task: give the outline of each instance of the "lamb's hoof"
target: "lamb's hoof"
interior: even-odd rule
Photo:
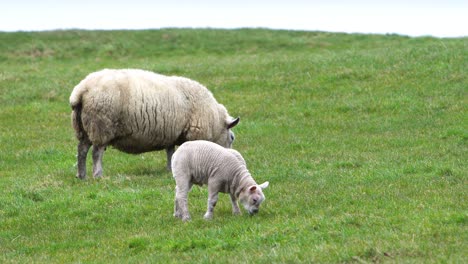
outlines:
[[[182,220],[183,222],[187,222],[191,220],[190,216],[185,216],[187,217],[182,217]]]
[[[76,178],[81,180],[85,180],[86,179],[86,175],[84,175],[76,174]]]
[[[207,212],[204,216],[204,219],[207,220],[211,220],[213,217],[213,215],[208,213]]]

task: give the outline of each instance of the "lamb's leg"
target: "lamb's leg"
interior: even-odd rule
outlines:
[[[176,196],[174,204],[174,217],[181,218],[182,218],[182,213],[180,208],[179,203],[177,199],[177,195],[176,194]],[[177,194],[177,189],[178,191],[177,185],[175,189],[176,193]]]
[[[77,148],[77,163],[78,169],[76,177],[81,179],[85,179],[86,177],[86,160],[87,154],[91,145],[91,141],[90,143],[89,140],[83,139],[79,141]]]
[[[190,220],[190,215],[188,209],[188,192],[189,192],[191,188],[191,184],[189,183],[181,183],[176,181],[176,185],[177,183],[176,189],[175,206],[177,210],[178,208],[178,212],[176,211],[174,215],[180,218],[184,221],[186,221]]]
[[[175,146],[171,146],[167,148],[166,147],[167,161],[167,166],[166,166],[168,171],[171,171],[171,164],[172,156],[175,151]]]
[[[230,195],[233,210],[233,214],[237,215],[241,214],[235,195],[231,194]]]
[[[213,215],[214,208],[216,205],[218,198],[218,191],[212,190],[211,191],[209,187],[208,202],[207,211],[204,216],[204,219],[212,219]]]
[[[102,165],[102,160],[103,154],[105,150],[105,146],[99,146],[93,145],[93,154],[92,152],[93,160],[93,175],[95,178],[99,178],[101,177],[103,172]]]

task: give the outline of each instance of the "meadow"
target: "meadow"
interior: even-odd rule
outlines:
[[[134,31],[64,31],[0,33],[0,263],[381,263],[462,263],[468,260],[467,96],[468,38],[442,39],[438,38],[251,29],[224,30],[210,29],[163,29]],[[108,147],[104,156],[104,178],[76,180],[76,141],[71,125],[68,99],[73,87],[89,73],[104,68],[140,68],[164,74],[189,77],[207,86],[232,115],[241,117],[241,122],[234,130],[237,136],[233,147],[242,153],[254,178],[260,183],[268,180],[271,184],[265,191],[266,198],[258,215],[251,217],[244,212],[241,216],[232,216],[229,196],[221,194],[212,221],[203,220],[207,196],[206,188],[194,187],[188,197],[192,221],[184,223],[172,216],[175,184],[170,172],[165,170],[165,152],[129,155]],[[88,156],[88,176],[91,162]]]

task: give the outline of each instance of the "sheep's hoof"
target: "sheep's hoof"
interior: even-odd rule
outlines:
[[[180,218],[181,220],[182,216],[180,213],[174,213],[173,216],[177,218]]]
[[[93,172],[93,177],[97,179],[100,178],[102,178],[102,174],[103,174],[102,170],[98,171],[97,170],[94,174]]]

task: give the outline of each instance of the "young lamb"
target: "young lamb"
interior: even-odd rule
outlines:
[[[213,216],[213,211],[218,199],[218,192],[230,194],[231,201],[234,214],[240,214],[240,210],[237,203],[238,198],[244,207],[251,215],[258,212],[260,204],[264,201],[265,197],[262,190],[269,186],[269,181],[258,186],[247,169],[245,161],[239,152],[232,149],[227,149],[211,142],[200,140],[183,143],[175,152],[172,161],[172,168],[173,176],[176,182],[176,190],[174,216],[186,221],[190,219],[190,215],[188,209],[188,194],[193,184],[201,185],[205,184],[208,185],[208,206],[207,211],[203,217],[210,220]]]
[[[218,103],[209,90],[197,82],[186,78],[173,76],[165,76],[147,71],[132,69],[114,70],[107,69],[90,74],[75,87],[70,97],[70,104],[72,108],[72,123],[79,141],[77,150],[78,168],[77,177],[82,179],[86,178],[86,159],[89,148],[93,145],[93,177],[100,177],[102,173],[102,157],[106,146],[110,145],[124,152],[136,154],[150,151],[166,149],[167,157],[167,166],[169,170],[175,147],[187,141],[203,139],[214,142],[224,147],[231,147],[234,137],[231,129],[239,122],[239,118],[235,119],[230,116],[224,106]]]

